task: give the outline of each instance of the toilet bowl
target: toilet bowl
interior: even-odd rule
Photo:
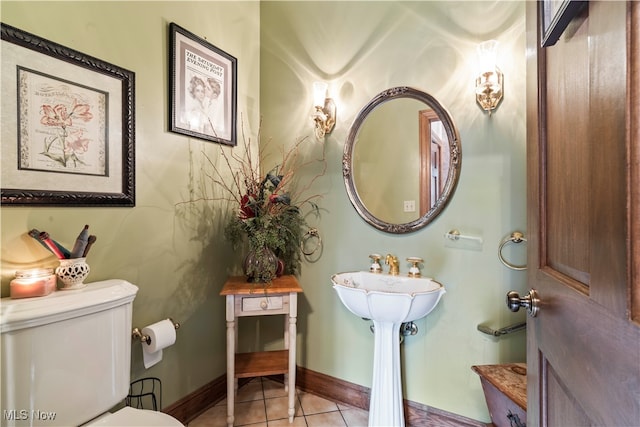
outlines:
[[[479,375],[485,398],[492,422],[495,427],[525,427],[526,420],[527,398],[527,363],[509,363],[511,364],[487,365],[473,366],[472,370]]]
[[[113,413],[107,412],[122,402],[129,392],[131,355],[132,307],[138,288],[122,279],[88,283],[83,289],[54,292],[46,296],[21,299],[3,298],[0,307],[1,407],[3,411],[2,427],[42,425],[51,426],[183,426],[178,420],[164,413],[125,407]],[[49,417],[43,422],[42,416]]]
[[[102,415],[81,427],[95,427],[108,426],[112,427],[119,426],[135,427],[152,426],[166,427],[183,426],[179,421],[165,413],[148,410],[136,409],[129,407],[124,407],[116,412]]]

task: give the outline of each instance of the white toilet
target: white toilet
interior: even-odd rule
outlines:
[[[125,399],[129,389],[131,356],[132,304],[139,288],[123,280],[108,280],[91,283],[81,290],[59,291],[44,297],[20,299],[2,298],[0,309],[1,345],[1,390],[2,426],[77,426],[84,425],[107,426],[183,426],[178,420],[164,413],[127,407],[112,413],[106,412]]]

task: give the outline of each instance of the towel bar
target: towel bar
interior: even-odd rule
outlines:
[[[521,330],[526,329],[526,322],[516,324],[512,325],[501,328],[502,329],[495,330],[485,325],[478,325],[477,327],[478,331],[482,332],[482,333],[496,337],[516,332]]]

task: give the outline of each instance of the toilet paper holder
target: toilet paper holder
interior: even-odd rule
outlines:
[[[151,337],[142,333],[140,329],[138,327],[134,327],[132,331],[132,339],[138,339],[142,342],[146,343],[148,345],[152,344],[151,343]],[[174,326],[177,331],[180,327],[180,323],[176,322],[171,318],[167,318]]]

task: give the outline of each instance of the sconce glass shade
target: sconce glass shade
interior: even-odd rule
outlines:
[[[496,65],[497,51],[499,42],[495,40],[490,40],[479,44],[477,47],[477,51],[479,60],[479,67],[478,71],[481,73],[484,71],[493,69]]]
[[[327,97],[327,91],[328,85],[323,82],[313,82],[313,104],[315,112],[312,117],[314,121],[315,134],[318,139],[324,138],[325,134],[330,133],[335,125],[336,113],[336,107],[334,102],[331,98]]]
[[[328,87],[327,83],[321,82],[313,82],[313,103],[314,107],[319,107],[317,106],[323,107],[325,102]]]
[[[483,109],[491,114],[492,110],[496,109],[503,96],[503,75],[496,64],[498,42],[495,40],[489,40],[478,45],[477,49],[478,53],[478,76],[476,80],[475,90],[477,102]]]

